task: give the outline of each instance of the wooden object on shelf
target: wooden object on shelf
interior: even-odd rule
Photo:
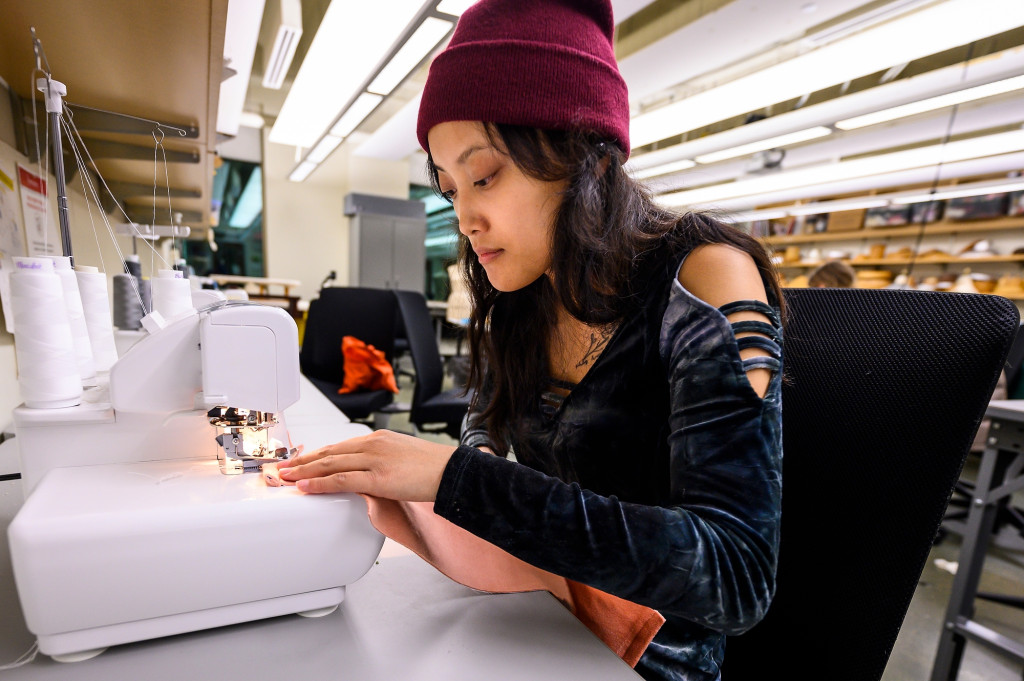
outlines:
[[[764,240],[771,245],[783,245],[814,242],[847,241],[871,238],[907,236],[916,236],[921,230],[921,225],[910,225],[902,227],[878,228],[839,233],[830,233],[768,237]],[[942,221],[925,225],[923,231],[925,236],[956,234],[976,232],[988,232],[1024,229],[1024,217],[1008,217],[999,219],[974,222],[959,222]]]
[[[843,232],[859,230],[863,228],[866,213],[866,209],[858,209],[856,210],[840,211],[829,214],[829,216],[826,228],[826,233]]]

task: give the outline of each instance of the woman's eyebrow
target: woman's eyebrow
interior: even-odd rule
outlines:
[[[463,151],[456,160],[457,164],[461,165],[465,163],[472,154],[478,151],[487,149],[488,147],[481,145],[475,145],[477,146],[472,146]],[[434,166],[436,170],[443,172],[447,172],[440,166],[435,163]]]

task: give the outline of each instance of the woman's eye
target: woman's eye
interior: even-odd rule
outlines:
[[[487,186],[492,181],[496,174],[492,174],[480,180],[474,182],[474,186],[483,187]]]
[[[452,202],[455,194],[455,190],[448,190],[446,191],[442,191],[441,194],[442,198],[443,198],[449,202]]]

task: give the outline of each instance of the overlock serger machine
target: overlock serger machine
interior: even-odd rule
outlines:
[[[113,645],[286,614],[327,614],[343,601],[345,586],[361,577],[374,563],[384,540],[368,521],[365,502],[356,495],[304,495],[293,487],[266,487],[261,475],[244,475],[266,462],[288,457],[293,448],[285,422],[288,408],[299,400],[298,342],[296,324],[283,310],[270,306],[231,302],[217,304],[166,323],[156,313],[145,320],[149,333],[111,367],[109,385],[88,388],[79,406],[51,409],[16,408],[14,416],[26,502],[8,529],[14,574],[28,628],[37,636],[40,651],[64,662],[88,658]]]

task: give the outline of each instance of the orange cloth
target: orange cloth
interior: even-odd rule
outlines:
[[[473,589],[496,593],[512,593],[542,590],[548,591],[565,604],[585,626],[630,666],[634,667],[665,620],[659,612],[532,566],[434,513],[432,502],[411,502],[383,499],[364,494],[370,521],[378,531],[408,548],[453,580]],[[264,480],[271,486],[292,485],[279,478],[276,465],[269,464],[263,467]]]
[[[344,364],[344,381],[337,393],[344,394],[364,390],[388,390],[394,393],[399,392],[392,367],[382,351],[352,336],[343,336],[341,348]]]
[[[600,639],[631,667],[635,665],[665,620],[656,610],[636,604],[532,566],[435,514],[431,502],[401,502],[362,495],[367,501],[371,523],[385,535],[409,548],[456,582],[477,590],[502,593],[547,590],[564,603]]]

